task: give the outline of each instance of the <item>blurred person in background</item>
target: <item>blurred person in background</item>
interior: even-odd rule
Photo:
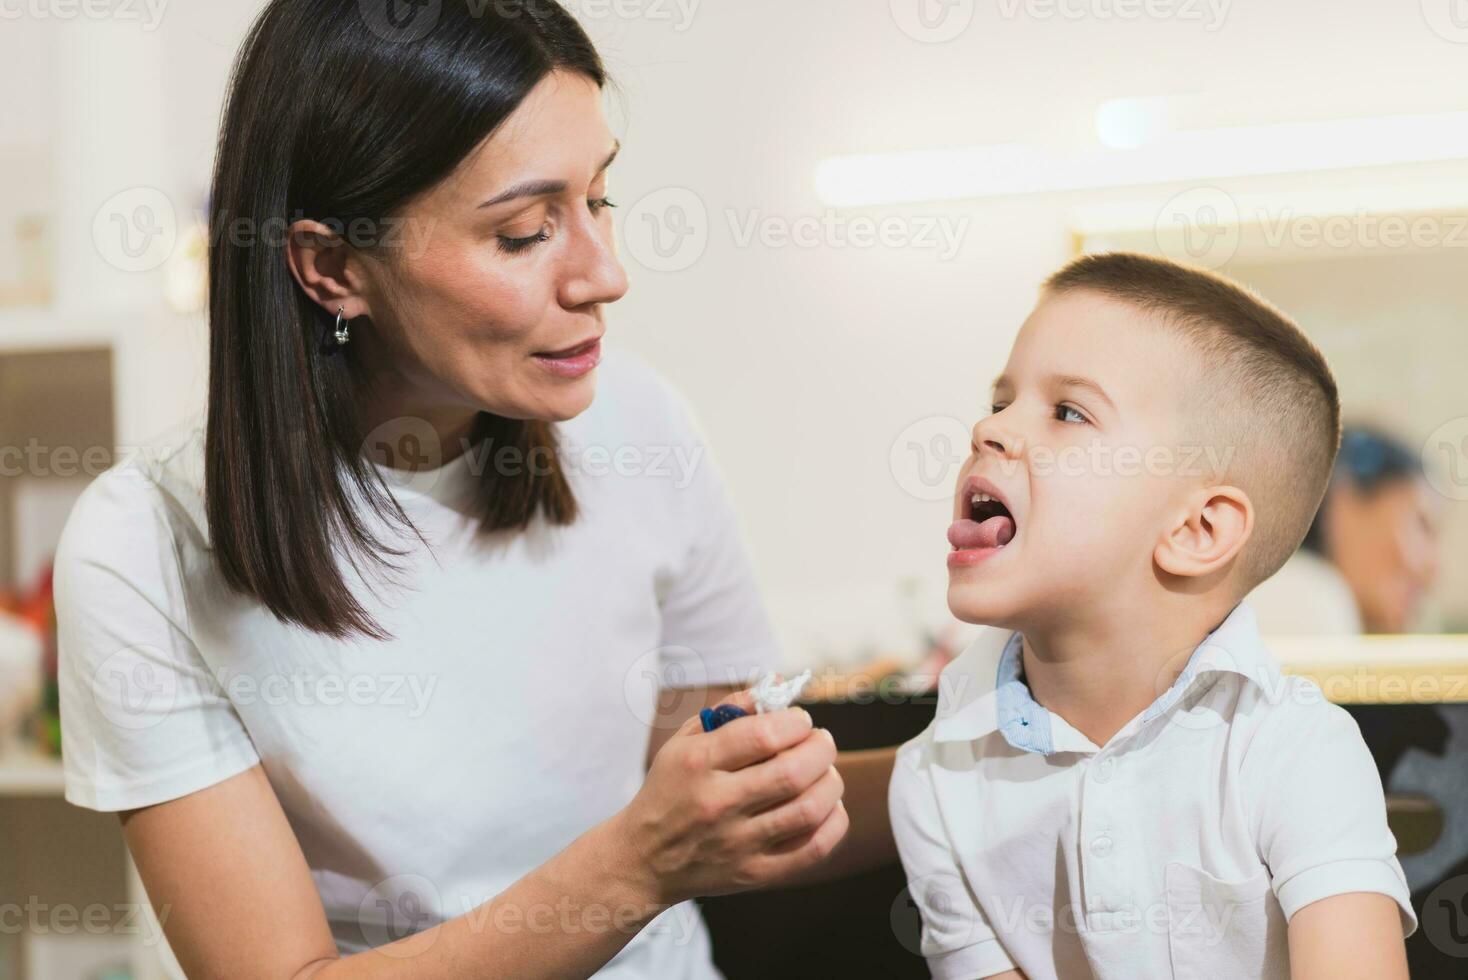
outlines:
[[[1346,427],[1331,484],[1300,549],[1275,576],[1260,585],[1249,597],[1265,634],[1319,634],[1396,633],[1409,631],[1438,572],[1442,501],[1427,481],[1420,456],[1396,438],[1368,425]]]

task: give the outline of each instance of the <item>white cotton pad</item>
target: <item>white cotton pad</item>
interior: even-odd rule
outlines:
[[[811,679],[813,673],[808,669],[795,678],[781,683],[776,682],[776,673],[768,673],[751,689],[751,696],[755,703],[757,715],[789,707],[798,698]]]

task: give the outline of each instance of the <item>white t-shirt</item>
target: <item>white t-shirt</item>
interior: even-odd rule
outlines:
[[[1398,902],[1404,934],[1416,925],[1375,765],[1353,719],[1307,679],[1284,676],[1261,643],[1253,612],[1242,602],[1198,647],[1177,681],[1102,747],[1033,700],[1022,676],[1019,634],[990,629],[941,674],[937,717],[928,730],[899,750],[890,790],[893,829],[915,903],[923,919],[922,952],[937,980],[970,980],[1018,968],[1030,980],[1121,980],[1177,976],[1288,980],[1287,922],[1302,906],[1354,890],[1384,893]]]
[[[194,427],[172,446],[137,455],[95,480],[76,505],[59,545],[55,572],[66,798],[104,812],[135,808],[183,796],[261,763],[304,851],[340,950],[357,952],[473,910],[629,802],[640,786],[659,689],[704,684],[743,684],[778,665],[777,650],[722,483],[680,399],[645,364],[611,352],[601,369],[595,403],[559,429],[581,516],[568,528],[535,520],[527,530],[478,539],[468,493],[486,454],[469,452],[436,470],[413,475],[381,469],[408,514],[432,545],[432,555],[407,540],[410,588],[359,596],[392,641],[341,641],[281,623],[262,605],[227,589],[211,559],[201,493],[203,433]],[[630,943],[601,975],[656,979],[716,977],[705,928],[694,905],[670,908]],[[607,928],[603,912],[566,927]],[[561,927],[561,910],[540,910],[540,919]]]

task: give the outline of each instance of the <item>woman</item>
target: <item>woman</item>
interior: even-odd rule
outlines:
[[[1369,427],[1351,426],[1344,431],[1333,479],[1299,552],[1273,577],[1251,593],[1250,600],[1265,633],[1328,635],[1409,631],[1437,574],[1442,499],[1427,482],[1420,456],[1388,434]]]
[[[349,0],[272,0],[244,43],[230,87],[213,179],[210,269],[211,369],[207,427],[99,477],[75,508],[56,557],[67,797],[82,806],[121,813],[126,839],[176,955],[191,976],[567,977],[715,977],[694,897],[852,870],[893,856],[884,805],[890,753],[843,756],[799,708],[743,719],[705,735],[693,716],[700,707],[733,699],[776,655],[724,491],[678,398],[643,366],[602,352],[603,308],[627,288],[613,249],[606,182],[617,146],[602,114],[603,66],[576,22],[549,1],[432,4],[390,21]]]

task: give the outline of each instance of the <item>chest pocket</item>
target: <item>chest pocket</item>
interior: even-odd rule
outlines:
[[[1271,888],[1268,870],[1262,867],[1257,874],[1243,881],[1226,881],[1181,862],[1170,862],[1165,869],[1165,883],[1168,912],[1168,937],[1174,980],[1218,980],[1222,978],[1258,978],[1262,980],[1289,980],[1287,922]]]

